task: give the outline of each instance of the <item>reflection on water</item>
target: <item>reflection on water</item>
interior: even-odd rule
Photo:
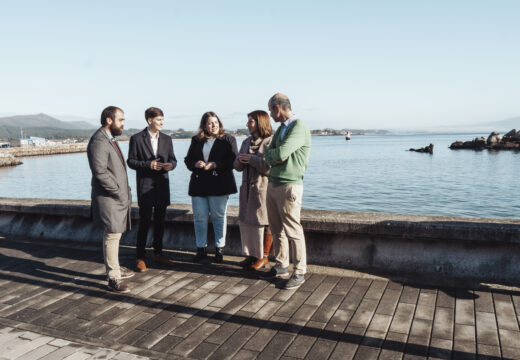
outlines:
[[[520,169],[520,154],[506,151],[494,152],[453,151],[448,149],[449,144],[457,139],[470,139],[484,134],[448,135],[405,135],[354,136],[347,142],[343,136],[323,137],[313,137],[310,162],[304,182],[304,208],[350,211],[482,217],[520,218],[520,200],[517,195],[519,188],[517,177]],[[74,199],[90,200],[90,175],[86,152],[53,156],[22,158],[24,164],[16,167],[0,168],[0,196],[7,197]],[[173,141],[178,166],[170,175],[171,199],[173,203],[192,203],[188,193],[189,172],[182,161],[189,146],[189,140]],[[435,144],[434,155],[409,152],[406,149],[427,146],[430,142]],[[130,187],[135,187],[135,172],[129,168]],[[238,205],[238,195],[230,196],[231,205]],[[128,144],[121,144],[123,153],[127,154]],[[237,186],[241,180],[241,174],[236,172]],[[133,191],[134,202],[137,193]],[[239,147],[242,139],[238,139]]]

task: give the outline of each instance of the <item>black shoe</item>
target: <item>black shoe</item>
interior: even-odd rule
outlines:
[[[215,263],[222,263],[223,259],[223,247],[216,247],[215,254]]]
[[[197,253],[192,259],[193,262],[197,262],[197,263],[201,261],[207,257],[207,250],[204,246],[204,248],[197,248]]]
[[[112,291],[119,293],[126,293],[130,292],[130,290],[127,285],[123,284],[120,279],[109,279],[107,287]]]
[[[260,276],[260,278],[265,279],[283,278],[287,278],[289,277],[289,273],[288,268],[283,268],[275,266],[274,266],[267,272],[263,272]]]

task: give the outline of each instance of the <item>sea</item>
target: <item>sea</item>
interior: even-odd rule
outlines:
[[[520,219],[520,198],[519,193],[520,153],[509,151],[494,152],[488,151],[450,150],[448,145],[457,140],[468,140],[487,135],[483,133],[468,134],[428,134],[354,135],[347,141],[344,136],[313,136],[308,167],[304,180],[303,208],[356,212],[367,212],[491,218]],[[90,200],[91,176],[86,153],[30,157],[22,158],[23,164],[13,167],[0,168],[0,197]],[[170,172],[171,203],[191,204],[188,185],[190,174],[183,162],[191,140],[174,140],[173,145],[178,164],[176,169]],[[411,148],[423,147],[434,143],[434,155],[407,151]],[[130,187],[135,188],[135,171],[128,169]],[[230,196],[229,205],[238,205],[238,193]],[[241,182],[241,173],[234,172],[238,187]],[[127,155],[128,143],[121,143],[122,152]],[[133,198],[136,202],[136,190],[132,189]],[[239,148],[243,139],[237,139]]]

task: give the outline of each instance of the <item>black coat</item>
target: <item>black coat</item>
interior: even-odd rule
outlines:
[[[204,161],[202,149],[206,139],[201,139],[197,136],[193,136],[185,161],[186,166],[192,173],[189,185],[189,195],[202,197],[227,195],[237,193],[237,189],[233,172],[233,164],[235,159],[238,155],[236,140],[233,136],[226,134],[221,138],[217,138],[214,143],[208,158],[208,162],[216,162],[216,169],[207,171],[206,170],[194,167],[195,163],[200,160]]]
[[[173,164],[174,169],[177,163],[173,150],[172,140],[170,136],[160,132],[159,133],[157,156],[154,156],[150,136],[146,127],[144,130],[130,137],[129,152],[127,162],[130,168],[136,170],[138,202],[140,207],[167,206],[170,204],[169,173],[164,170],[157,171],[150,168],[151,162],[157,158],[159,158],[161,162]]]

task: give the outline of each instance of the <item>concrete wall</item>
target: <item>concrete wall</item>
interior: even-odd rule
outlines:
[[[310,210],[302,210],[302,222],[306,235],[308,262],[312,264],[392,274],[437,274],[486,281],[518,283],[520,271],[520,220],[479,219],[372,213],[356,213]],[[0,233],[78,242],[101,242],[101,232],[93,227],[89,218],[91,202],[47,199],[20,199],[0,198]],[[164,245],[167,249],[195,250],[191,205],[173,205],[168,208]],[[228,229],[226,253],[240,256],[240,240],[237,222],[238,211],[237,207],[228,207]],[[135,203],[132,215],[134,228],[124,236],[123,244],[135,245],[138,213]],[[210,251],[214,247],[210,241]]]

